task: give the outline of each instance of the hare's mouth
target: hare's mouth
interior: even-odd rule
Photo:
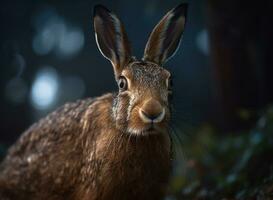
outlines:
[[[164,132],[164,128],[163,130],[162,128],[157,126],[156,124],[152,123],[147,126],[142,128],[128,128],[128,132],[131,134],[136,135],[145,135],[156,134],[160,134]]]
[[[152,126],[148,128],[143,131],[142,134],[144,135],[159,134],[163,132],[163,131],[157,128],[153,125],[150,125]]]
[[[153,112],[152,114],[139,109],[133,109],[133,110],[128,121],[127,128],[127,132],[134,135],[146,135],[157,134],[161,134],[165,132],[168,132],[169,114],[168,109],[167,111],[165,107],[164,109],[163,107],[162,112],[154,114]]]

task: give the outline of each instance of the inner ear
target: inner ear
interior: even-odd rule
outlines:
[[[175,52],[179,45],[184,28],[186,20],[187,8],[187,4],[183,3],[178,6],[167,13],[156,26],[153,30],[149,38],[145,48],[143,60],[148,61],[154,62],[160,65],[164,64],[169,58],[173,56]]]
[[[112,64],[114,68],[115,75],[116,79],[120,74],[122,70],[130,60],[131,56],[131,50],[125,30],[123,25],[116,15],[102,5],[98,5],[94,7],[94,25],[96,41],[98,47],[102,55],[109,60]]]

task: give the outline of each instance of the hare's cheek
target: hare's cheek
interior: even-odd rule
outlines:
[[[125,94],[121,95],[119,95],[117,102],[113,109],[114,116],[117,122],[121,123],[125,123],[126,122],[128,117],[128,113],[127,108],[128,108],[129,100],[128,96]]]
[[[133,109],[130,114],[130,116],[128,120],[128,131],[132,133],[137,134],[141,132],[147,128],[146,126],[148,126],[140,119],[137,109]]]

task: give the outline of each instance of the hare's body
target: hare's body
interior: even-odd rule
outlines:
[[[124,28],[117,16],[102,6],[96,6],[94,14],[94,25],[97,43],[102,54],[111,61],[114,68],[115,77],[120,90],[115,94],[108,94],[95,99],[88,99],[65,105],[35,124],[23,134],[16,144],[10,149],[6,158],[0,166],[0,199],[7,200],[19,199],[32,200],[63,200],[125,200],[129,199],[136,200],[156,200],[164,198],[171,168],[171,142],[169,132],[170,110],[169,101],[171,93],[171,73],[161,66],[175,51],[178,46],[184,28],[187,5],[182,4],[166,14],[153,31],[146,46],[143,60],[140,61],[131,56],[131,51]]]
[[[162,137],[163,135],[152,135],[140,138],[119,132],[115,127],[111,118],[113,99],[113,94],[108,94],[99,98],[94,101],[89,99],[65,105],[31,127],[10,150],[9,155],[2,164],[2,172],[0,176],[0,192],[1,198],[14,199],[101,199],[159,199],[164,193],[170,169],[170,147],[169,138]],[[158,163],[163,163],[159,167]]]

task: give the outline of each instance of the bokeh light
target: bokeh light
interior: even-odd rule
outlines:
[[[84,36],[83,31],[78,28],[74,29],[72,29],[68,31],[63,32],[63,34],[62,34],[57,42],[57,53],[61,55],[59,56],[70,56],[75,54],[80,51],[84,44]]]
[[[204,55],[208,56],[209,54],[209,42],[208,31],[206,29],[202,29],[204,30],[201,30],[198,34],[196,38],[196,44],[198,48]]]
[[[49,67],[43,67],[37,74],[32,87],[31,92],[31,102],[34,107],[39,110],[42,110],[50,108],[53,104],[56,98],[59,86],[57,73],[53,68]]]
[[[59,57],[70,57],[75,55],[83,48],[84,44],[84,36],[83,32],[79,27],[75,27],[66,23],[63,17],[62,17],[56,12],[49,8],[43,11],[36,17],[34,25],[37,33],[34,37],[32,44],[32,48],[37,55],[46,55],[52,52],[56,54]]]

